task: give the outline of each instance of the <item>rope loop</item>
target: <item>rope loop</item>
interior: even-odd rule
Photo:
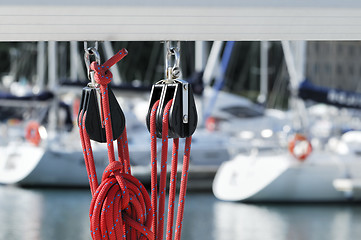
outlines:
[[[116,161],[109,163],[109,164],[105,169],[102,178],[102,182],[106,182],[107,181],[111,184],[115,183],[114,180],[117,182],[119,186],[123,196],[121,197],[123,198],[122,205],[122,210],[126,208],[129,203],[129,192],[127,188],[127,186],[122,173],[120,173],[123,168],[123,164],[118,161]]]
[[[122,50],[121,50],[116,54],[104,63],[101,65],[97,62],[95,61],[91,63],[90,68],[95,72],[94,77],[95,81],[99,84],[102,85],[106,85],[110,83],[112,81],[113,75],[109,69],[127,55],[127,50],[123,48]]]
[[[94,240],[103,239],[120,239],[117,237],[122,236],[124,240],[126,236],[131,236],[131,239],[153,239],[153,234],[151,230],[151,226],[153,219],[153,211],[148,193],[140,181],[131,175],[120,172],[122,164],[117,161],[109,164],[104,171],[101,183],[93,196],[90,208],[91,233]]]
[[[104,67],[103,65],[100,65],[95,61],[91,63],[91,68],[94,72],[95,70],[94,78],[97,83],[101,85],[106,85],[110,83],[112,81],[113,75],[109,69]]]

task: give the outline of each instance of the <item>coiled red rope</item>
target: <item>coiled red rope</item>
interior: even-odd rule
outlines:
[[[108,152],[109,164],[104,171],[101,183],[98,182],[90,140],[85,128],[85,117],[87,113],[84,109],[80,111],[78,122],[81,141],[92,197],[89,214],[91,235],[94,240],[107,239],[115,240],[120,239],[163,239],[165,215],[166,177],[167,171],[168,133],[169,111],[173,100],[167,103],[163,115],[162,144],[161,165],[159,190],[157,184],[157,147],[155,117],[159,101],[154,104],[152,108],[150,124],[151,144],[151,198],[142,183],[131,175],[126,129],[117,140],[118,160],[116,160],[114,152],[112,128],[109,108],[107,84],[113,79],[109,68],[124,57],[128,53],[123,49],[102,65],[93,62],[90,67],[95,72],[94,79],[100,85],[102,110],[102,119],[104,123]],[[178,158],[179,139],[173,139],[172,163],[171,170],[167,224],[166,239],[172,239],[173,233],[174,212]],[[188,173],[191,142],[191,136],[186,139],[177,216],[176,220],[175,239],[180,240]],[[159,191],[159,209],[157,203],[158,193]]]

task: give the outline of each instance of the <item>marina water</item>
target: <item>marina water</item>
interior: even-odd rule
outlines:
[[[183,226],[182,239],[189,240],[310,240],[352,240],[361,239],[361,204],[349,204],[250,204],[218,201],[211,192],[203,193],[190,192],[187,196]],[[88,189],[27,189],[10,186],[0,186],[0,240],[90,240],[88,211],[91,197]]]

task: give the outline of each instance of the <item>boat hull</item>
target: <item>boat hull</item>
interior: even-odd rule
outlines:
[[[81,149],[77,146],[73,146],[57,144],[45,146],[35,146],[27,142],[11,143],[15,147],[7,146],[0,149],[0,156],[4,156],[0,162],[0,184],[16,184],[24,186],[38,187],[42,186],[55,187],[88,187],[89,183],[83,156]],[[205,133],[199,132],[193,139],[190,160],[189,177],[188,188],[196,190],[210,190],[214,176],[220,164],[230,158],[229,152],[227,146],[222,139],[216,138],[211,138]],[[132,175],[138,179],[145,185],[149,185],[151,177],[149,144],[147,141],[149,137],[147,133],[147,138],[143,139],[139,138],[139,141],[132,141],[129,146]],[[93,143],[93,148],[94,160],[99,181],[101,176],[108,163],[108,159],[106,145]],[[184,138],[180,142],[178,167],[179,175],[182,170],[182,161],[184,146]],[[169,147],[168,162],[168,172],[170,172],[171,166],[171,147]],[[161,148],[158,146],[158,150],[159,162]],[[12,166],[11,168],[5,166]]]
[[[324,153],[314,153],[304,162],[297,161],[288,153],[277,154],[265,156],[239,156],[232,160],[221,165],[215,177],[213,184],[213,191],[216,197],[223,200],[232,201],[246,201],[255,202],[259,201],[280,202],[315,202],[361,200],[359,197],[351,192],[340,191],[335,188],[333,182],[337,179],[347,176],[351,176],[358,179],[361,178],[361,172],[354,171],[361,168],[361,161],[351,156],[344,156],[342,157],[322,152]]]

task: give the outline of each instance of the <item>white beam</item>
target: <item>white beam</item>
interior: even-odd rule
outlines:
[[[220,1],[212,0],[194,0],[174,1],[154,0],[150,1],[142,0],[117,0],[97,1],[67,0],[57,1],[35,0],[30,1],[20,0],[1,0],[0,5],[0,41],[27,41],[52,40],[56,41],[85,40],[115,40],[119,41],[168,40],[292,40],[361,40],[361,1],[347,0],[315,0],[262,0],[244,1],[224,0]]]

